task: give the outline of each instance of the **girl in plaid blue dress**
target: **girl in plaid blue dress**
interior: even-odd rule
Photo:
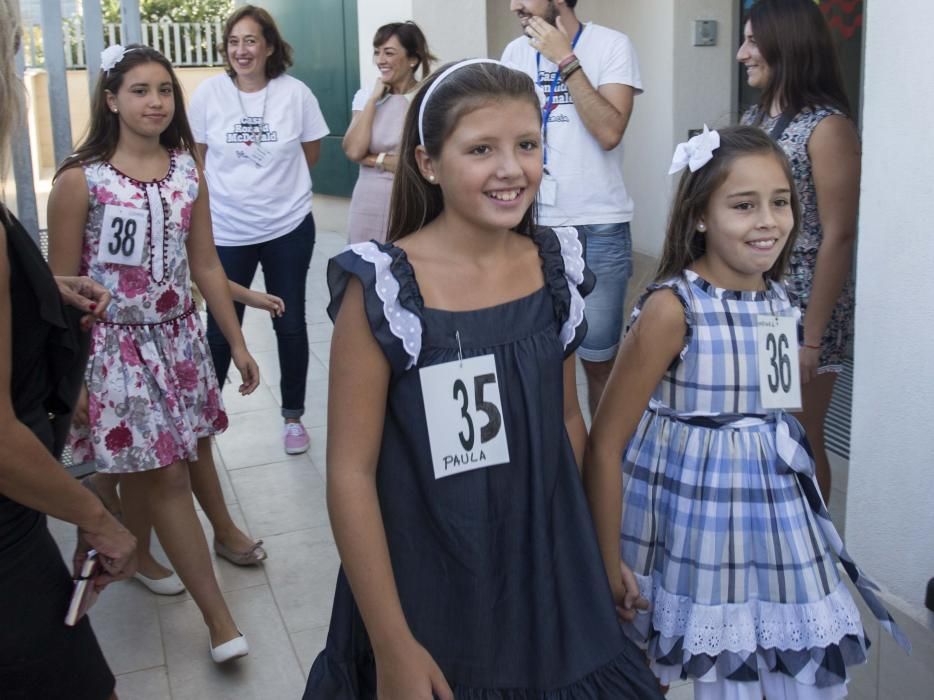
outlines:
[[[702,135],[679,147],[675,165],[689,165],[677,192],[657,281],[640,300],[592,429],[584,476],[596,483],[623,460],[624,488],[604,494],[595,518],[608,572],[617,571],[620,556],[632,569],[652,609],[627,626],[628,636],[645,645],[652,667],[662,683],[691,677],[697,700],[832,699],[846,696],[847,667],[865,662],[868,644],[857,608],[836,567],[836,555],[884,625],[902,638],[846,553],[823,504],[813,478],[813,464],[800,424],[783,410],[768,410],[762,406],[757,359],[757,319],[764,315],[793,317],[800,328],[800,315],[780,280],[797,232],[799,205],[786,157],[766,134],[746,126]],[[618,572],[610,582],[619,591]]]

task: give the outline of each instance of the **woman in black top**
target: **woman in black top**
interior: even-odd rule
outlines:
[[[15,218],[0,203],[0,696],[7,699],[70,698],[101,700],[113,696],[114,681],[86,617],[73,627],[63,625],[72,589],[72,579],[46,526],[46,514],[79,525],[79,535],[74,564],[80,567],[90,546],[98,551],[104,570],[93,582],[98,590],[113,580],[126,577],[135,569],[135,538],[111,516],[97,499],[67,474],[55,458],[62,446],[84,367],[80,326],[88,327],[107,305],[108,292],[86,278],[53,278],[36,245]],[[5,154],[9,136],[20,115],[21,85],[13,72],[20,27],[16,0],[0,0],[0,154]],[[65,309],[62,300],[79,310]]]

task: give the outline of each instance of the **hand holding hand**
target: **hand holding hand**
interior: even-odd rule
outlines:
[[[260,373],[257,363],[244,346],[243,348],[232,351],[232,360],[240,373],[243,381],[239,388],[240,395],[247,395],[253,392],[259,384]]]
[[[422,646],[413,639],[410,642],[396,645],[390,652],[378,654],[376,659],[377,675],[377,700],[383,700],[447,700],[454,700],[454,695],[442,672],[432,657]]]
[[[620,578],[611,583],[612,590],[618,616],[622,621],[631,622],[635,617],[638,610],[649,610],[649,601],[642,597],[636,578],[629,567],[624,563],[620,561]]]
[[[110,292],[103,286],[87,277],[56,276],[55,280],[64,303],[86,313],[81,319],[81,328],[86,331],[98,320],[102,318],[111,298]]]
[[[532,17],[525,28],[525,32],[529,37],[529,41],[532,48],[538,51],[547,59],[553,63],[558,64],[573,52],[570,39],[559,17],[557,21],[557,28],[539,17]]]

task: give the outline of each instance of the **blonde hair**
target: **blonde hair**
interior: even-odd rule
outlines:
[[[22,82],[16,73],[15,54],[19,44],[21,28],[18,0],[0,0],[0,184],[6,178],[8,150],[13,132],[21,125],[24,99],[24,91]]]

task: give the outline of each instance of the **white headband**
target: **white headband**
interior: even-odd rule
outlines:
[[[688,166],[692,173],[702,167],[713,158],[713,153],[720,145],[720,134],[715,130],[709,130],[705,123],[702,133],[695,135],[686,142],[677,145],[668,175],[673,174]]]
[[[481,58],[463,60],[451,66],[441,73],[438,78],[431,83],[420,105],[418,117],[419,143],[424,145],[425,141],[423,129],[423,120],[427,105],[433,93],[440,83],[448,77],[452,73],[461,68],[476,64],[487,63],[503,65],[499,60]]]

